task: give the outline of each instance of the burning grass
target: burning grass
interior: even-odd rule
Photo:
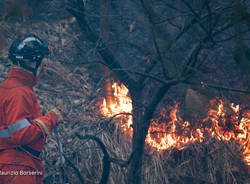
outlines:
[[[165,184],[196,183],[227,183],[247,183],[248,172],[247,168],[242,159],[245,148],[249,148],[249,142],[244,146],[233,138],[245,139],[242,129],[250,127],[240,125],[238,120],[249,125],[249,109],[234,104],[226,105],[229,104],[218,99],[211,102],[210,109],[209,120],[194,122],[187,122],[181,119],[181,114],[178,103],[174,106],[167,106],[160,111],[159,116],[153,118],[147,139],[151,138],[152,142],[145,145],[144,161],[142,167],[142,183],[148,184],[157,183]],[[127,96],[128,92],[124,93],[118,93],[126,86],[116,84],[116,100],[113,108],[120,111],[114,111],[113,114],[106,109],[110,114],[100,117],[98,102],[94,101],[88,105],[84,105],[84,113],[76,107],[72,108],[70,105],[85,96],[71,95],[67,95],[67,101],[65,109],[69,109],[70,121],[59,127],[63,136],[64,150],[66,155],[76,166],[84,177],[86,183],[99,183],[101,176],[103,155],[96,143],[92,141],[83,141],[78,139],[75,134],[76,132],[82,135],[90,134],[95,135],[100,138],[106,147],[111,157],[124,160],[128,160],[131,153],[131,140],[132,130],[130,126],[132,123],[132,119],[128,119],[129,115],[122,114],[114,117],[113,116],[122,112],[130,113],[132,109],[131,103],[131,99]],[[60,173],[57,149],[53,134],[48,137],[48,142],[43,154],[43,158],[46,164],[46,183],[57,183]],[[124,184],[126,180],[127,167],[123,168],[115,164],[111,164],[111,169],[108,183],[113,184]],[[70,166],[66,166],[68,175],[71,183],[80,183]],[[43,95],[42,86],[38,96],[47,96],[43,99],[44,105],[49,105],[51,101],[45,87]],[[215,124],[219,126],[216,130],[220,136],[225,136],[222,142],[216,134],[211,135],[206,129],[210,128]],[[165,136],[170,136],[173,141],[170,145],[167,141],[163,142]],[[190,142],[186,143],[181,141],[181,136],[186,138]],[[125,103],[126,110],[116,108]],[[226,131],[233,130],[234,134],[230,134],[230,140]],[[199,139],[198,141],[192,140],[192,136]],[[65,78],[68,82],[73,82],[69,78]],[[224,121],[223,119],[231,119],[231,121]],[[104,102],[100,100],[103,108]],[[81,77],[75,77],[77,81]],[[87,94],[86,93],[79,93],[79,95]],[[200,132],[194,131],[199,128]],[[58,86],[58,91],[62,89]],[[83,117],[78,115],[83,113]],[[123,97],[119,102],[119,98]],[[231,129],[227,129],[228,125]],[[178,139],[179,143],[175,142]]]
[[[166,184],[198,183],[211,184],[244,184],[248,182],[248,172],[246,164],[243,161],[242,156],[248,152],[244,152],[245,148],[249,148],[249,141],[242,145],[234,138],[237,137],[240,141],[249,140],[249,137],[244,137],[244,129],[249,129],[249,109],[217,99],[211,102],[208,119],[204,119],[196,122],[189,122],[182,120],[178,103],[174,106],[167,106],[161,110],[158,116],[153,119],[150,128],[145,147],[144,159],[142,167],[142,183],[149,184],[157,183]],[[130,126],[132,122],[131,116],[125,114],[132,111],[131,100],[128,95],[128,91],[125,93],[119,93],[125,86],[116,84],[116,96],[112,108],[101,109],[108,113],[107,115],[100,117],[98,102],[94,101],[87,106],[84,106],[84,113],[75,109],[70,110],[71,117],[71,121],[60,126],[63,137],[64,149],[66,155],[76,166],[84,177],[86,183],[97,184],[100,180],[102,172],[102,165],[103,155],[96,143],[92,141],[83,141],[78,139],[75,135],[76,132],[82,135],[91,134],[100,138],[106,147],[111,157],[124,160],[128,160],[131,153],[132,146],[131,141],[132,130]],[[46,183],[57,183],[60,174],[57,150],[53,135],[49,135],[48,143],[43,153],[46,166]],[[126,184],[126,179],[127,167],[123,168],[115,164],[111,164],[110,174],[108,183],[113,184]],[[71,168],[67,165],[67,171],[71,183],[79,183],[78,179]],[[220,137],[212,133],[214,124],[218,126],[217,133]],[[73,102],[79,97],[68,96],[68,102]],[[126,110],[117,107],[125,103]],[[171,138],[172,142],[163,141],[168,136]],[[105,101],[100,101],[101,107],[105,107]],[[117,109],[112,113],[107,109]],[[233,131],[233,133],[227,134],[228,130]],[[219,138],[224,136],[223,143]],[[225,119],[231,119],[231,121],[225,121]],[[242,123],[248,126],[241,126]],[[78,115],[83,114],[83,118]],[[113,117],[117,114],[121,115]]]
[[[165,151],[171,148],[175,148],[181,150],[193,143],[199,142],[200,143],[204,142],[209,137],[214,138],[220,141],[224,141],[228,142],[232,141],[236,141],[242,151],[242,158],[249,167],[250,165],[250,136],[249,132],[250,128],[250,110],[244,108],[232,103],[224,102],[220,99],[217,98],[210,101],[210,108],[207,117],[194,123],[192,122],[184,121],[181,117],[179,111],[178,103],[173,107],[163,108],[159,117],[152,119],[151,122],[146,139],[146,144],[160,152]],[[131,135],[133,131],[131,126],[132,124],[132,120],[131,116],[122,114],[115,117],[116,114],[125,113],[132,113],[132,101],[128,94],[128,89],[122,84],[114,83],[112,87],[114,91],[114,98],[112,103],[107,104],[104,98],[103,102],[101,112],[105,117],[126,118],[126,123],[121,125],[124,133]]]

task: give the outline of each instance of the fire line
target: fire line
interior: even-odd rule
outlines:
[[[191,123],[182,119],[179,114],[179,104],[177,104],[173,107],[162,108],[160,117],[152,119],[151,122],[146,139],[146,143],[153,148],[160,152],[174,147],[180,150],[191,143],[198,142],[203,142],[208,136],[225,141],[235,140],[240,144],[243,151],[243,159],[249,167],[250,165],[250,109],[244,111],[240,106],[232,103],[227,106],[226,107],[224,102],[218,98],[210,101],[211,107],[214,107],[209,109],[207,117],[199,121],[201,123],[196,123],[195,126]],[[104,98],[100,111],[106,117],[112,117],[117,114],[122,113],[132,113],[132,100],[128,95],[129,91],[124,85],[114,82],[112,86],[114,98],[110,104],[107,104]],[[132,136],[133,130],[131,126],[133,122],[132,116],[122,114],[115,117],[116,118],[121,118],[126,120],[126,124],[122,123],[120,125],[124,133]],[[166,113],[169,112],[169,115]]]

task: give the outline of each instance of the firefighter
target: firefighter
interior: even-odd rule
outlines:
[[[7,78],[0,86],[0,184],[41,184],[45,171],[40,157],[46,138],[49,133],[58,123],[63,121],[63,112],[59,107],[52,109],[50,112],[43,116],[41,113],[38,101],[33,90],[34,85],[38,82],[38,73],[42,70],[43,60],[49,53],[48,45],[46,41],[41,39],[35,35],[29,33],[29,35],[16,39],[12,44],[9,50],[9,58],[13,67],[10,71]]]

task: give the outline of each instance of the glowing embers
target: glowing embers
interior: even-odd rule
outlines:
[[[167,106],[166,108],[162,108],[160,115],[156,118],[152,119],[151,122],[146,139],[146,143],[158,151],[163,151],[173,147],[178,149],[182,149],[190,143],[199,142],[203,142],[208,137],[212,137],[220,140],[227,141],[234,140],[240,143],[243,154],[243,160],[250,166],[250,109],[245,109],[237,105],[224,102],[218,98],[210,101],[210,108],[206,118],[192,122],[184,121],[180,116],[178,104],[173,107]],[[105,99],[103,101],[101,112],[105,117],[109,117],[120,118],[121,125],[123,132],[132,135],[133,131],[131,126],[133,122],[132,117],[129,113],[132,113],[132,101],[128,94],[128,89],[122,84],[114,83],[112,86],[114,96],[111,102],[107,103]]]

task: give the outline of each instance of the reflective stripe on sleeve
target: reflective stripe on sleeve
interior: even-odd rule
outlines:
[[[31,125],[29,121],[27,119],[23,119],[23,120],[16,122],[13,124],[8,126],[8,129],[0,130],[0,138],[8,138],[12,135],[10,134],[13,133],[30,125]]]
[[[23,120],[17,122],[9,126],[8,127],[9,132],[10,134],[26,127],[30,125],[30,123],[27,119],[23,119]]]
[[[43,128],[47,137],[48,133],[49,135],[49,133],[48,129],[44,123],[45,122],[43,122],[39,119],[34,120],[39,123]]]
[[[0,138],[9,138],[10,136],[10,134],[8,130],[0,130]]]

